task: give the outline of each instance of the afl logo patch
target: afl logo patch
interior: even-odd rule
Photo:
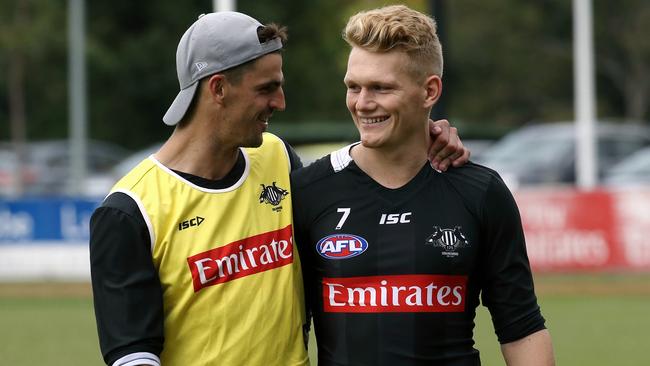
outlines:
[[[368,247],[368,241],[359,236],[348,234],[335,234],[322,238],[316,245],[316,250],[319,255],[327,259],[345,259],[355,257],[366,251]]]

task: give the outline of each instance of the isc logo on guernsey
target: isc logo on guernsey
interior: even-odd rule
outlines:
[[[316,251],[323,257],[327,259],[343,259],[355,257],[363,253],[368,247],[368,242],[360,236],[348,234],[335,234],[322,238],[316,245]]]

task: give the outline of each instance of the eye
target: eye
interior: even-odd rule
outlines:
[[[260,93],[263,94],[268,94],[272,93],[273,89],[269,87],[265,87],[265,88],[260,89]]]
[[[360,91],[360,87],[357,85],[353,84],[349,84],[348,86],[347,84],[347,91],[351,93],[358,93]]]
[[[272,82],[259,86],[261,87],[257,88],[258,92],[262,94],[271,94],[282,88],[283,84],[284,83],[278,82]]]
[[[376,85],[372,85],[370,89],[376,92],[383,92],[387,91],[391,89],[389,86],[380,84],[374,84]]]
[[[268,94],[273,93],[276,89],[277,91],[277,87],[271,86],[265,86],[259,89],[260,93],[264,94]]]

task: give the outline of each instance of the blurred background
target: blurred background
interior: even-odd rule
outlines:
[[[178,91],[175,67],[175,49],[180,36],[201,12],[210,12],[216,2],[205,0],[184,1],[90,2],[77,1],[0,0],[0,193],[4,196],[78,194],[97,196],[106,191],[101,178],[108,178],[107,184],[123,171],[110,171],[121,161],[166,139],[171,131],[160,119]],[[556,169],[576,170],[571,158],[574,138],[568,134],[549,135],[543,151],[513,148],[515,141],[484,158],[484,152],[508,133],[532,125],[576,120],[574,37],[572,0],[518,2],[510,0],[474,1],[424,0],[402,2],[436,17],[444,49],[445,67],[443,96],[432,117],[449,119],[473,152],[474,160],[501,168],[514,184],[573,183],[575,174],[557,171],[527,173],[518,163],[501,161],[513,151],[519,152],[510,158],[528,161],[530,155],[555,151],[540,162]],[[357,135],[344,104],[345,90],[342,83],[348,48],[339,35],[348,17],[360,9],[379,6],[390,2],[365,0],[279,0],[271,2],[241,0],[229,2],[264,22],[276,22],[289,26],[290,38],[284,57],[288,109],[275,115],[270,128],[297,147],[310,143],[354,141]],[[612,123],[615,128],[603,132],[601,181],[608,175],[613,162],[648,144],[649,134],[636,126],[649,128],[650,78],[650,43],[645,40],[649,30],[650,3],[640,0],[604,1],[592,1],[593,81],[594,118]],[[83,156],[69,156],[76,138],[84,139]],[[77,171],[67,172],[75,159],[84,161],[82,182]],[[540,129],[527,136],[545,135],[548,130]],[[647,179],[647,173],[637,172],[639,179]],[[531,162],[526,168],[533,171],[537,166]],[[522,135],[517,135],[523,146],[527,143]],[[640,132],[636,140],[629,138]]]
[[[650,340],[645,331],[650,327],[650,193],[650,4],[645,0],[601,0],[479,1],[463,0],[379,1],[375,0],[167,1],[0,0],[0,358],[13,365],[52,364],[101,364],[90,299],[87,241],[89,217],[115,181],[140,161],[154,152],[173,131],[160,120],[179,90],[175,66],[175,50],[182,33],[200,15],[220,6],[247,13],[264,23],[274,22],[289,26],[289,42],[283,54],[287,110],[274,115],[269,128],[292,144],[306,163],[358,138],[346,108],[343,82],[348,49],[340,34],[349,16],[361,10],[400,2],[436,17],[445,60],[442,97],[431,117],[449,119],[472,152],[472,160],[497,170],[513,192],[520,208],[540,300],[556,345],[558,365],[650,365],[650,356],[642,349]],[[479,312],[476,341],[487,365],[502,364],[488,315]]]

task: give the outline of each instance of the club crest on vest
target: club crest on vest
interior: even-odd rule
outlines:
[[[276,206],[280,204],[280,203],[289,192],[286,190],[276,186],[276,182],[273,182],[272,185],[267,185],[261,184],[262,189],[261,193],[259,197],[259,202],[262,203],[264,202]]]
[[[448,257],[457,256],[458,254],[457,249],[469,246],[469,243],[462,231],[460,226],[457,226],[453,229],[442,229],[438,226],[434,226],[434,232],[426,239],[426,244],[432,244],[433,246],[442,248],[443,250],[442,254]]]

